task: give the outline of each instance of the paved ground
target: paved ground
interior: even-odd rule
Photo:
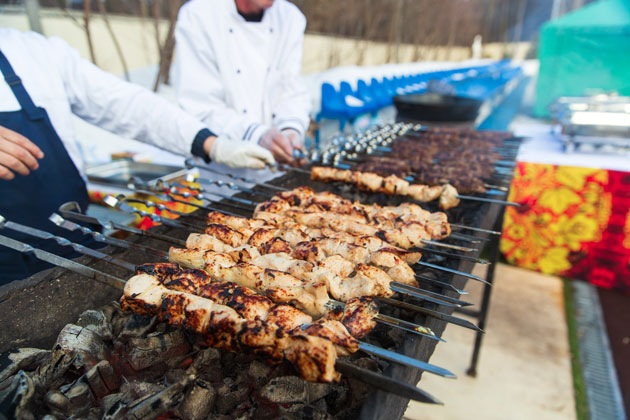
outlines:
[[[558,278],[504,265],[498,265],[491,308],[479,365],[477,378],[468,377],[465,373],[468,366],[474,335],[471,331],[449,325],[444,338],[449,342],[439,344],[431,362],[449,369],[459,376],[457,380],[449,380],[429,375],[423,377],[420,386],[443,401],[446,406],[431,406],[411,403],[404,418],[416,420],[481,419],[490,420],[525,419],[548,420],[575,419],[575,414],[568,342],[563,304],[562,281]],[[479,296],[481,288],[469,282],[472,299]]]

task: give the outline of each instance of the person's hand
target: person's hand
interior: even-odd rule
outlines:
[[[291,145],[293,150],[297,150],[301,152],[304,156],[306,153],[304,146],[304,142],[303,138],[297,130],[291,129],[285,129],[281,131],[289,141]],[[296,166],[302,166],[308,163],[308,159],[304,157],[297,159],[294,157],[295,162],[296,160]]]
[[[273,155],[278,161],[292,165],[297,164],[293,156],[293,146],[288,138],[282,133],[275,128],[271,128],[265,133],[264,133],[259,142],[259,145],[271,151]]]
[[[273,155],[267,150],[257,145],[251,143],[228,139],[229,138],[210,136],[204,143],[204,150],[210,157],[213,162],[219,163],[234,168],[240,168],[263,169],[268,165],[273,165],[275,162]]]
[[[42,159],[44,155],[40,148],[28,139],[20,134],[4,127],[0,125],[0,179],[7,180],[13,180],[16,174],[26,176],[32,171],[39,169],[38,159]]]

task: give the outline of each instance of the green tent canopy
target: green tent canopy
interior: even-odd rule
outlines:
[[[534,113],[538,116],[548,116],[548,105],[561,96],[581,96],[593,91],[617,92],[621,95],[630,95],[630,0],[601,0],[545,24],[541,29],[539,52],[540,67],[537,85],[537,97]]]

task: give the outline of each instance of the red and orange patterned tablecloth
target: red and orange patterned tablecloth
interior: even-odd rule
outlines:
[[[509,206],[506,211],[500,248],[509,263],[551,274],[586,280],[598,286],[630,293],[630,173],[608,170],[519,162],[512,182],[509,200],[523,204],[520,208]]]

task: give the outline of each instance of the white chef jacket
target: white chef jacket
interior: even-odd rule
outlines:
[[[234,0],[191,0],[180,9],[175,33],[176,41],[176,51],[173,77],[179,103],[182,108],[211,127],[218,133],[234,139],[257,142],[271,126],[281,129],[293,128],[303,136],[308,127],[311,102],[307,91],[300,81],[303,42],[306,19],[296,6],[284,0],[275,0],[274,4],[265,11],[261,22],[247,22],[238,12]]]
[[[81,58],[78,52],[61,39],[53,37],[48,39],[34,32],[22,32],[9,28],[0,28],[0,49],[7,58],[35,104],[46,110],[53,126],[61,139],[73,162],[83,176],[84,164],[76,138],[71,113],[89,122],[121,136],[142,141],[181,155],[190,155],[193,141],[205,125],[166,100],[139,86],[125,82],[113,75],[101,70],[87,60]],[[20,106],[3,77],[0,77],[0,112],[20,110]]]

